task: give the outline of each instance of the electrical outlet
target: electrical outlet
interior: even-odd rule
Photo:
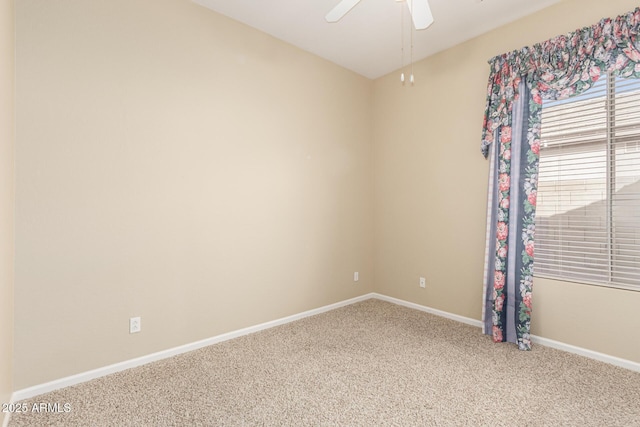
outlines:
[[[419,286],[422,288],[426,288],[426,279],[424,277],[420,277],[419,282]]]
[[[353,278],[354,282],[360,281],[359,280],[359,272],[354,272],[354,276]]]
[[[130,329],[130,334],[137,333],[141,331],[141,317],[132,317],[134,318],[130,318],[130,325],[129,323]]]

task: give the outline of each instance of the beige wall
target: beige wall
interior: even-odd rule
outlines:
[[[496,55],[595,23],[601,18],[618,15],[634,9],[638,3],[633,1],[565,0],[557,5],[422,61],[415,66],[416,87],[400,87],[398,71],[377,80],[374,86],[375,257],[375,291],[476,319],[481,315],[488,164],[480,154],[479,148],[488,74],[487,60]],[[640,293],[536,279],[534,293],[533,334],[640,362],[640,337],[636,309],[640,304]],[[427,289],[420,289],[417,282],[420,275],[427,276]]]
[[[108,2],[21,0],[17,6],[17,108],[16,201],[15,390],[375,291],[473,318],[480,318],[484,245],[487,163],[478,152],[489,57],[634,9],[634,1],[569,1],[415,64],[416,87],[400,87],[397,72],[373,82],[184,0],[113,0]],[[634,315],[640,293],[536,280],[534,334],[637,361],[640,350]],[[142,316],[143,333],[128,335],[128,317]],[[2,379],[1,393],[10,393],[10,370]],[[427,277],[427,289],[417,287],[420,275]],[[360,271],[360,282],[352,283],[352,271]]]
[[[194,4],[188,0],[154,0],[66,1],[22,0],[17,4],[16,298],[16,390],[372,292],[372,214],[371,81]],[[142,333],[129,335],[128,318],[142,315]],[[353,271],[360,271],[360,282],[353,283]]]
[[[0,5],[0,404],[8,402],[13,391],[13,325],[14,239],[14,93],[14,51],[14,0],[1,0]],[[0,425],[5,415],[0,412]]]

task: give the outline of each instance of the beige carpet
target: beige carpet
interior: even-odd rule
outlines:
[[[531,352],[521,352],[512,344],[494,344],[476,328],[378,300],[367,301],[172,358],[57,391],[25,402],[70,403],[72,412],[56,414],[30,413],[13,415],[10,426],[334,426],[640,426],[640,374],[574,355],[537,345]]]

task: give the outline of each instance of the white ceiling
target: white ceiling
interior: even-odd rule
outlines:
[[[271,35],[275,37],[372,79],[377,78],[401,67],[402,25],[402,13],[405,14],[405,43],[404,64],[408,63],[410,58],[410,18],[405,4],[390,0],[362,0],[340,22],[328,24],[323,17],[341,0],[192,0],[199,4]],[[414,62],[556,3],[561,0],[429,0],[435,22],[428,29],[414,32]]]

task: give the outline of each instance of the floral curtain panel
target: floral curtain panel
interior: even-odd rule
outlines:
[[[495,342],[516,342],[521,350],[530,350],[531,301],[533,277],[536,196],[541,124],[542,100],[565,99],[588,90],[602,76],[608,73],[627,78],[640,78],[640,8],[614,19],[603,19],[598,24],[525,48],[498,56],[489,61],[491,67],[481,149],[484,156],[491,159],[487,225],[487,249],[485,261],[483,318],[485,334],[492,335]]]

